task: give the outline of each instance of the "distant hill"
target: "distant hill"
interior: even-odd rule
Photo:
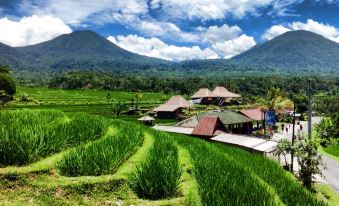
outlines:
[[[339,73],[339,44],[312,32],[305,31],[299,30],[301,31],[293,31],[287,32],[273,39],[262,44],[259,44],[248,50],[232,58],[233,61],[240,63],[248,63],[258,65],[262,65],[281,68],[280,69],[291,71],[302,70],[320,71],[319,70],[330,72],[333,71]]]
[[[62,72],[80,70],[100,72],[119,73],[126,73],[150,75],[178,76],[199,75],[209,76],[222,75],[239,75],[248,74],[253,75],[288,74],[339,74],[339,44],[329,40],[319,35],[305,31],[292,31],[284,34],[262,44],[259,44],[229,60],[224,59],[204,60],[194,60],[178,62],[173,62],[155,58],[140,55],[124,50],[93,31],[76,31],[70,34],[65,34],[48,41],[34,45],[22,47],[11,47],[4,44],[0,43],[0,65],[7,64],[15,71],[14,75],[22,80],[29,78],[31,79],[37,76],[43,79]],[[298,73],[291,73],[291,71],[298,71]]]
[[[38,70],[63,71],[72,69],[83,70],[115,71],[132,70],[138,70],[143,69],[157,65],[164,65],[171,64],[171,62],[159,59],[144,56],[132,53],[121,48],[112,43],[103,37],[92,31],[76,31],[70,34],[65,34],[49,41],[34,45],[22,47],[11,47],[0,43],[0,52],[1,56],[0,60],[0,64],[8,64],[16,70],[31,70],[29,69]]]

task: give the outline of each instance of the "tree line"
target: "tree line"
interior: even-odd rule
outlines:
[[[296,94],[306,94],[307,90],[307,77],[275,76],[249,76],[251,75],[239,76],[189,77],[159,77],[151,76],[114,74],[87,72],[68,72],[54,77],[49,81],[48,86],[51,88],[74,89],[90,89],[116,90],[140,92],[152,92],[173,93],[185,95],[191,95],[200,88],[205,87],[212,89],[216,86],[223,86],[233,92],[238,93],[245,97],[249,98],[259,96],[264,96],[269,88],[274,87],[279,88],[288,96]],[[339,77],[333,77],[329,78],[313,76],[312,79],[312,84],[314,94],[325,92],[329,92],[336,93],[339,86]]]

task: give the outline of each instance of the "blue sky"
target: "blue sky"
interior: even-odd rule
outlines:
[[[82,0],[0,0],[0,42],[13,46],[22,46],[34,44],[49,40],[59,35],[78,30],[89,29],[95,31],[112,42],[123,48],[136,53],[176,61],[190,59],[229,58],[246,50],[257,44],[271,39],[287,31],[303,29],[317,33],[333,41],[339,42],[339,0],[191,0],[98,0],[94,1]]]

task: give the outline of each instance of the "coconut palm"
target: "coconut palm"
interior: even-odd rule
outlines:
[[[290,99],[282,97],[282,94],[280,89],[278,88],[270,88],[267,93],[266,97],[264,98],[260,98],[256,101],[259,103],[261,109],[267,110],[274,111],[281,109],[289,109],[293,108],[293,103]]]

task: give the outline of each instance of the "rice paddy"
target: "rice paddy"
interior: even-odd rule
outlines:
[[[56,111],[22,110],[24,111],[0,111],[0,164],[0,205],[23,205],[29,202],[33,205],[151,205],[327,205],[305,189],[294,178],[273,161],[262,156],[251,154],[243,150],[202,140],[180,135],[162,133],[135,123],[108,119],[94,115],[65,113]],[[40,162],[52,157],[57,154],[59,159],[40,170],[24,170],[25,167],[35,167]],[[7,166],[12,166],[10,172],[6,171]]]

